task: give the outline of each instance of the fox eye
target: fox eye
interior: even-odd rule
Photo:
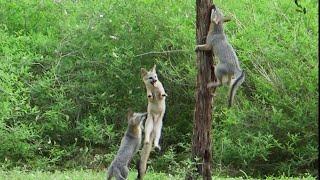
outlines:
[[[157,76],[154,77],[157,78]]]
[[[149,79],[152,79],[152,77],[149,77]]]

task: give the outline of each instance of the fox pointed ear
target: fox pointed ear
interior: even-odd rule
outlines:
[[[143,68],[141,68],[141,75],[142,77],[146,75],[147,74],[147,70]]]
[[[153,68],[150,70],[151,72],[156,73],[156,64],[154,64]]]
[[[131,108],[129,108],[127,114],[127,119],[129,120],[133,115],[134,114]]]
[[[221,16],[218,16],[216,15],[213,20],[217,25],[222,19]]]
[[[212,19],[215,15],[216,10],[214,6],[211,10],[211,13],[210,18]]]

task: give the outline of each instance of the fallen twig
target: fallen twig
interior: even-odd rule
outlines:
[[[190,52],[187,50],[170,50],[166,51],[152,51],[136,55],[133,57],[138,57],[147,55],[152,54],[164,54],[168,53],[183,52]]]

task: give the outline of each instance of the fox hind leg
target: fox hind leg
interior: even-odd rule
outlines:
[[[122,176],[122,174],[120,170],[118,168],[114,168],[114,170],[113,174],[116,179],[117,180],[126,180],[126,178]]]
[[[123,166],[125,167],[121,168],[121,170],[120,170],[122,178],[127,179],[129,172],[129,170],[127,166]]]
[[[146,119],[145,126],[145,136],[144,143],[149,143],[150,141],[150,137],[153,127],[153,118],[151,114],[148,114],[147,121]]]
[[[154,146],[159,150],[161,150],[161,148],[159,144],[159,142],[161,135],[161,131],[163,123],[162,121],[164,114],[163,112],[160,116],[158,116],[156,121],[155,122],[154,130],[155,132]]]

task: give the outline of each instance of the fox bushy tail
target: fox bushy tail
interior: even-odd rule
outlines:
[[[245,74],[243,70],[242,69],[240,76],[236,77],[238,78],[236,79],[235,80],[231,85],[229,93],[228,106],[230,108],[232,106],[234,98],[235,95],[237,90],[242,83],[244,82],[245,78]]]

